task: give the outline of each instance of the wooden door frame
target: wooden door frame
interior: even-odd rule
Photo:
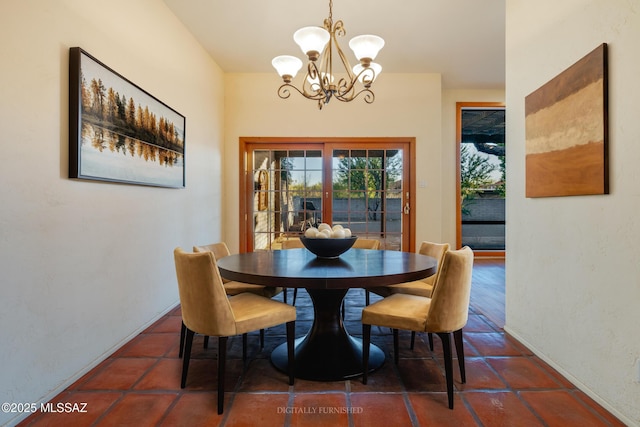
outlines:
[[[415,236],[416,222],[415,205],[416,193],[415,188],[416,170],[415,147],[416,137],[327,137],[239,137],[239,180],[240,186],[239,209],[239,253],[248,253],[252,239],[248,234],[249,216],[249,210],[253,202],[253,177],[251,173],[252,168],[249,164],[248,151],[248,146],[264,144],[269,145],[270,149],[274,146],[287,149],[294,144],[303,147],[307,146],[311,149],[317,148],[317,144],[322,144],[325,149],[330,148],[337,144],[342,144],[351,146],[359,144],[364,145],[367,149],[392,145],[407,146],[409,151],[403,154],[408,161],[409,171],[403,171],[403,179],[409,187],[409,197],[404,190],[402,196],[402,206],[408,203],[410,207],[407,236],[408,242],[407,246],[403,246],[403,250],[413,252],[415,251]],[[325,172],[331,170],[331,158],[323,150],[323,188],[332,188],[330,175]],[[331,208],[331,197],[322,204],[323,208],[322,217],[326,218]]]
[[[461,168],[460,164],[462,136],[462,110],[465,108],[476,108],[480,109],[484,107],[489,108],[506,108],[504,102],[456,102],[456,248],[462,248],[462,233],[461,196]],[[480,257],[505,258],[506,253],[506,249],[501,251],[477,250],[474,251],[475,256]]]

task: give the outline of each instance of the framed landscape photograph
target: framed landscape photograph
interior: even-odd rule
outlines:
[[[69,72],[69,177],[82,179],[176,188],[183,188],[185,184],[185,117],[102,63],[79,47],[70,48]]]

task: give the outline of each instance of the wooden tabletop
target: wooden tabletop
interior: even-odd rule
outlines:
[[[371,287],[388,285],[423,279],[435,273],[437,264],[434,258],[418,254],[405,252],[380,250],[350,249],[336,259],[324,259],[318,258],[306,249],[290,249],[286,250],[262,251],[232,255],[219,259],[218,266],[222,277],[231,280],[270,286],[298,287],[320,289],[343,289],[355,287]]]

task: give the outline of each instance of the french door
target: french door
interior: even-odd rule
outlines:
[[[413,154],[415,140],[411,138],[335,138],[328,139],[308,138],[295,139],[285,138],[241,138],[240,143],[241,164],[240,227],[240,250],[244,252],[259,250],[279,249],[283,240],[301,235],[306,228],[326,222],[332,225],[340,224],[351,229],[355,236],[380,240],[382,249],[414,251],[415,243],[412,238],[415,225],[411,204],[415,196],[413,192]]]

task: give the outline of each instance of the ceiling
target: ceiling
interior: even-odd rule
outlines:
[[[505,0],[333,0],[333,20],[343,20],[347,34],[340,42],[351,63],[355,65],[355,58],[348,47],[348,39],[361,34],[377,34],[385,40],[385,46],[375,60],[383,66],[383,73],[441,73],[444,89],[503,89],[505,84]],[[271,58],[283,54],[295,55],[304,60],[302,53],[291,37],[298,28],[312,25],[321,26],[329,14],[329,0],[163,0],[208,52],[225,73],[276,73],[271,64]]]

